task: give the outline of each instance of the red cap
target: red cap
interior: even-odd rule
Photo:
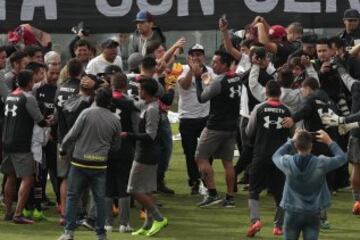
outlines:
[[[269,30],[269,36],[272,38],[281,38],[286,37],[287,33],[286,34],[286,30],[283,26],[279,25],[273,25]]]

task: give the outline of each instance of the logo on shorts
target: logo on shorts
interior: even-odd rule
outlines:
[[[265,118],[264,116],[264,122],[265,120],[264,127],[268,129],[270,128],[270,125],[272,125],[276,127],[276,129],[280,129],[283,128],[282,124],[283,118],[279,117],[277,117],[277,120],[272,120],[271,121],[270,116],[266,116]]]
[[[11,109],[8,104],[7,104],[5,108],[5,116],[9,116],[8,115],[10,111],[13,118],[14,117],[17,115],[16,110],[19,108],[15,105],[13,105]]]
[[[229,96],[230,98],[239,97],[241,94],[241,88],[239,85],[236,89],[233,85],[229,90],[230,90],[230,94]]]

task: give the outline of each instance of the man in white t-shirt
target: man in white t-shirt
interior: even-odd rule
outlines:
[[[209,114],[209,102],[203,104],[199,103],[197,96],[195,82],[196,78],[201,78],[201,75],[206,72],[212,75],[214,74],[212,69],[205,65],[205,54],[204,47],[199,44],[195,44],[189,49],[187,61],[188,61],[188,65],[184,65],[182,74],[178,77],[177,86],[178,84],[179,100],[178,105],[180,122],[179,129],[181,135],[183,148],[186,159],[187,168],[189,180],[189,185],[191,188],[191,194],[197,194],[199,189],[200,179],[201,177],[196,163],[194,157],[198,139],[202,131],[206,124],[207,118]]]
[[[110,65],[116,65],[123,69],[123,64],[122,60],[120,56],[118,56],[118,49],[119,43],[113,40],[109,39],[110,40],[107,40],[101,44],[102,52],[100,55],[91,60],[88,64],[86,68],[86,73],[89,74],[97,75],[99,73],[103,73],[106,67]]]

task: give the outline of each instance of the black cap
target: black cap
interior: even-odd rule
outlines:
[[[191,46],[188,52],[188,54],[190,54],[195,51],[200,51],[205,54],[205,51],[203,46],[199,44],[193,44],[195,45]]]
[[[355,9],[348,9],[344,11],[344,17],[342,18],[347,19],[359,19],[360,17],[360,16],[359,12]]]
[[[117,41],[110,39],[109,39],[105,41],[101,44],[102,49],[111,48],[116,48],[120,45],[119,44]]]
[[[103,73],[96,74],[99,76],[101,76],[109,74],[121,73],[122,71],[122,70],[119,66],[115,65],[110,65],[105,68]]]

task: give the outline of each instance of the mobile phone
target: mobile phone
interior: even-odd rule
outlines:
[[[315,138],[320,134],[317,132],[309,132],[313,138],[313,139],[317,139]]]

